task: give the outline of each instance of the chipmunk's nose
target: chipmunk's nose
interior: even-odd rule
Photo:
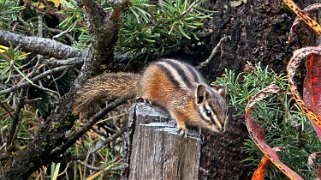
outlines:
[[[218,129],[218,132],[221,133],[225,131],[225,128],[222,128]]]

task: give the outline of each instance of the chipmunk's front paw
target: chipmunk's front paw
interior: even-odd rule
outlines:
[[[179,135],[184,138],[187,138],[188,133],[188,129],[184,129],[180,128],[178,130]]]

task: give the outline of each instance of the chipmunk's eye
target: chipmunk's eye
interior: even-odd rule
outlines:
[[[206,115],[209,117],[213,116],[212,115],[211,111],[209,110],[205,110]]]

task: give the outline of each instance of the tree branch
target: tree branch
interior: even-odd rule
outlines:
[[[105,12],[102,7],[100,7],[97,3],[92,0],[79,0],[78,2],[79,6],[84,8],[88,21],[89,27],[89,31],[91,35],[91,39],[93,51],[94,56],[95,54],[94,60],[90,66],[90,70],[91,70],[95,73],[100,73],[103,69],[101,68],[101,64],[108,65],[113,61],[114,53],[114,47],[117,40],[117,36],[119,28],[119,25],[118,21],[121,13],[121,10],[128,6],[128,0],[123,0],[118,4],[113,6],[113,10],[111,14]]]
[[[75,58],[70,58],[62,60],[58,59],[54,59],[54,58],[47,59],[45,60],[45,64],[56,65],[68,65],[79,64],[83,63],[83,59],[80,57],[73,57]]]
[[[113,141],[120,136],[125,132],[127,127],[125,127],[127,126],[123,127],[118,131],[109,137],[104,141],[97,147],[91,151],[89,152],[89,156],[90,155],[97,152],[99,150],[104,147],[109,143]]]
[[[30,79],[31,82],[35,82],[47,76],[47,75],[55,73],[61,71],[69,69],[74,66],[72,65],[68,65],[66,66],[62,66],[51,69],[48,70],[40,74],[39,74],[33,78]],[[5,89],[0,91],[0,95],[12,92],[18,90],[27,86],[30,85],[30,82],[26,81],[26,82],[21,83],[11,87],[12,88]]]
[[[10,150],[14,145],[13,145],[14,143],[13,142],[16,136],[21,116],[21,109],[23,108],[24,104],[23,99],[18,99],[18,100],[15,111],[14,116],[14,118],[12,120],[11,129],[10,129],[8,138],[7,143]]]
[[[124,98],[119,98],[112,103],[106,107],[90,118],[86,124],[78,131],[72,135],[68,138],[67,142],[53,150],[50,155],[54,157],[59,155],[64,152],[72,145],[85,133],[95,124],[105,115],[121,104],[122,104],[128,99]]]
[[[200,69],[201,69],[210,63],[215,55],[218,53],[219,48],[224,40],[224,42],[231,39],[231,37],[229,36],[223,36],[215,47],[212,51],[210,55],[206,60],[201,63],[195,68]]]
[[[81,50],[61,43],[51,39],[46,38],[42,38],[34,36],[26,36],[14,33],[4,30],[0,30],[0,43],[1,45],[10,46],[14,46],[14,47],[19,45],[21,46],[21,50],[29,52],[33,52],[41,55],[54,57],[60,59],[64,59],[74,57],[78,57],[82,56],[82,52]]]

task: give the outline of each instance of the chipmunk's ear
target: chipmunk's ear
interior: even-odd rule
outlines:
[[[206,98],[208,97],[208,93],[205,86],[203,85],[198,85],[198,86],[195,93],[196,97],[196,104],[201,104],[205,99]]]
[[[227,90],[226,86],[213,84],[210,84],[210,87],[218,92],[221,96],[225,97],[227,92]]]

